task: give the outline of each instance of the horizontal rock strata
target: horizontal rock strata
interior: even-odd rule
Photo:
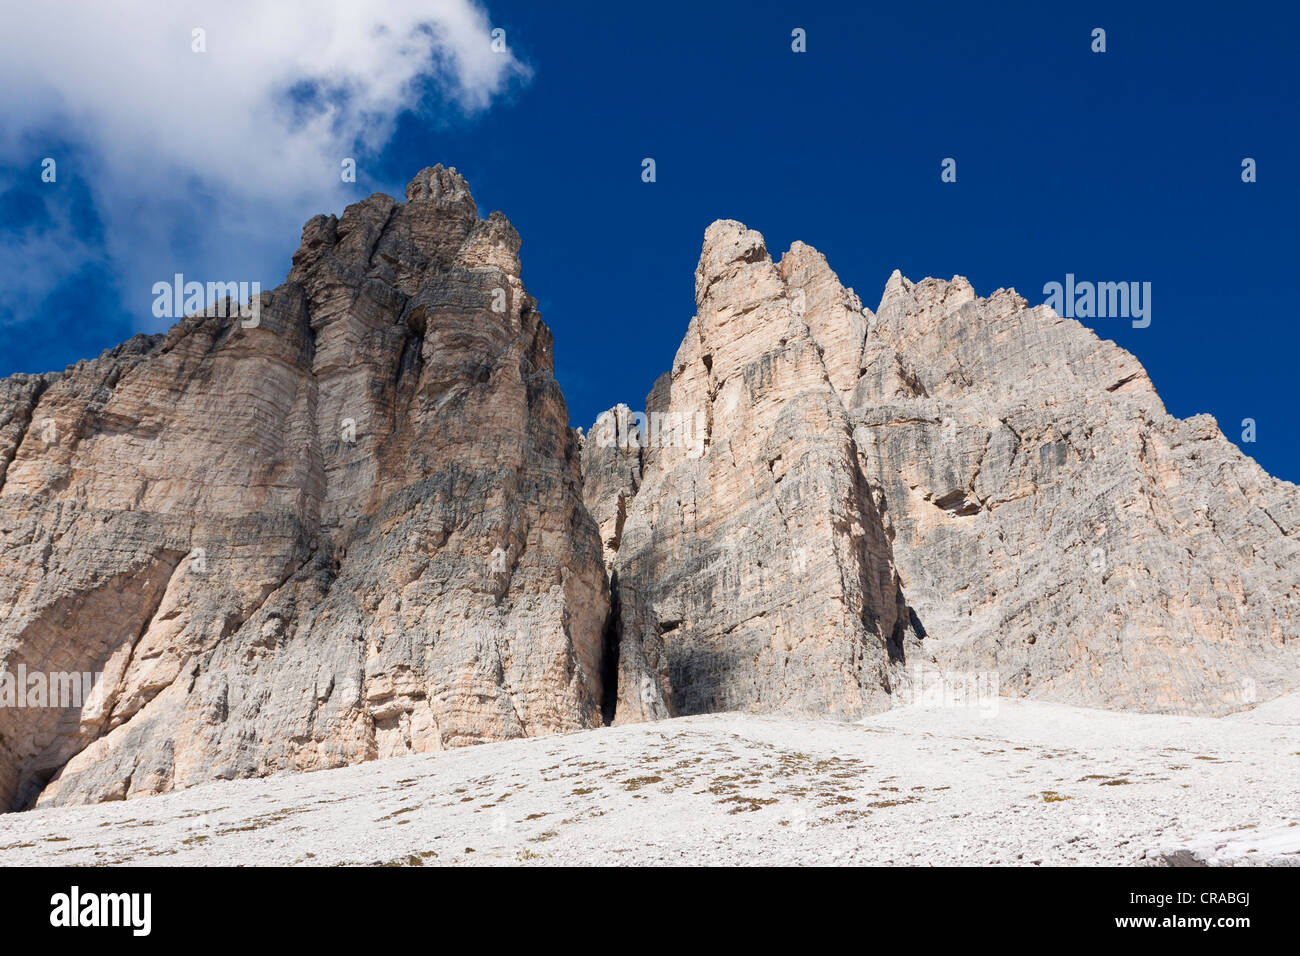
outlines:
[[[261,297],[259,320],[198,315],[56,374],[0,382],[0,665],[9,671],[97,673],[96,699],[77,708],[0,708],[0,807],[96,801],[159,793],[204,780],[337,766],[384,756],[600,725],[608,593],[598,532],[581,502],[578,440],[553,374],[552,339],[520,281],[519,236],[499,212],[484,220],[457,172],[436,166],[415,176],[402,203],[380,194],[307,224],[287,282]]]

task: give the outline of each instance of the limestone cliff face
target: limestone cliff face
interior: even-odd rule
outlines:
[[[894,552],[909,600],[931,636],[925,643],[942,665],[959,670],[990,668],[1000,673],[1003,692],[1084,705],[1152,712],[1223,714],[1275,696],[1300,685],[1300,488],[1271,477],[1226,438],[1208,414],[1180,420],[1168,415],[1136,358],[1078,324],[1003,289],[979,299],[965,280],[909,282],[895,273],[870,324],[870,337],[903,358],[923,393],[906,398],[868,379],[849,404],[876,484],[882,490],[895,531]]]
[[[553,374],[551,337],[520,281],[519,237],[501,213],[482,220],[461,176],[437,166],[415,176],[402,203],[380,194],[307,224],[287,282],[262,296],[260,321],[192,315],[161,336],[141,337],[63,373],[9,378],[0,392],[0,670],[101,673],[92,702],[77,708],[0,708],[0,807],[93,801],[159,793],[203,780],[336,766],[393,754],[599,725],[608,592],[597,528],[582,505],[578,439]]]
[[[647,426],[625,443],[609,439],[622,409],[604,415],[584,441],[585,500],[602,529],[619,621],[619,720],[737,707],[851,715],[888,706],[891,693],[908,690],[918,662],[930,671],[996,673],[1000,692],[1106,708],[1219,715],[1300,686],[1300,488],[1267,475],[1223,436],[1208,415],[1180,421],[1167,414],[1137,359],[1089,330],[1005,289],[979,299],[966,280],[909,282],[895,271],[874,314],[842,286],[820,253],[799,242],[774,265],[758,233],[726,220],[709,227],[696,276],[697,309],[676,359],[646,399]],[[653,427],[657,411],[670,425],[697,411],[706,420],[706,447],[699,457]]]
[[[604,529],[620,608],[618,719],[736,709],[789,709],[850,717],[887,706],[895,671],[920,644],[903,597],[877,490],[869,483],[845,398],[855,383],[863,315],[851,294],[819,285],[794,262],[773,265],[759,233],[725,220],[709,227],[695,278],[697,310],[670,373],[661,378],[646,401],[644,440],[610,440],[611,415],[603,417],[585,438],[586,500]],[[639,481],[618,486],[628,445],[637,450]]]
[[[131,798],[223,778],[337,766],[402,753],[684,714],[741,709],[852,717],[883,709],[914,687],[916,663],[951,674],[996,674],[999,692],[1116,709],[1220,714],[1300,686],[1300,488],[1271,478],[1223,437],[1210,417],[1171,418],[1131,354],[1005,289],[979,299],[965,280],[911,282],[894,273],[874,313],[802,242],[774,263],[758,233],[726,220],[708,228],[695,279],[697,310],[674,361],[639,410],[616,405],[584,436],[572,430],[553,372],[551,337],[520,281],[519,236],[499,212],[482,220],[461,176],[438,166],[415,176],[402,203],[381,194],[307,224],[287,282],[261,297],[258,322],[200,314],[58,373],[0,379],[0,682],[9,674],[98,675],[90,698],[63,706],[15,706],[0,695],[0,808]]]

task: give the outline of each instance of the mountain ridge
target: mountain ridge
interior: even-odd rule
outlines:
[[[884,639],[890,662],[917,651],[927,666],[998,675],[1019,691],[1084,706],[1171,712],[1226,713],[1290,688],[1295,680],[1297,488],[1271,476],[1224,438],[1210,416],[1171,417],[1138,359],[1086,327],[1003,288],[981,299],[965,279],[908,281],[895,269],[874,313],[838,281],[822,254],[800,241],[774,263],[759,232],[722,219],[709,228],[696,275],[697,309],[675,361],[646,399],[646,416],[706,411],[728,463],[668,448],[594,449],[586,460],[585,498],[602,531],[612,578],[635,597],[621,601],[628,630],[642,635],[629,656],[648,656],[666,686],[730,666],[725,637],[749,619],[724,610],[748,598],[737,585],[758,548],[778,583],[748,614],[775,615],[769,638],[746,649],[749,657],[771,655],[774,675],[818,641],[804,619],[825,620],[841,599],[791,609],[808,554],[835,555],[822,586],[866,576],[861,556],[873,556],[879,574],[897,577],[913,631],[939,640]],[[850,461],[799,446],[796,433],[780,420],[810,400],[853,451]],[[747,491],[702,509],[721,516],[711,529],[684,533],[674,503],[724,485]],[[779,515],[824,516],[832,528],[811,540],[760,513],[776,502]],[[882,708],[905,675],[887,665],[865,710]],[[873,501],[853,503],[825,480],[838,467],[850,486],[871,488]],[[793,507],[780,507],[782,482],[799,462],[805,465]],[[786,690],[777,677],[756,692],[809,703],[801,682]],[[872,528],[875,547],[855,548],[836,528]],[[754,696],[753,664],[748,662],[734,692]],[[696,567],[675,578],[672,570],[704,551],[707,568]],[[617,407],[599,418],[592,432],[608,431],[622,412]],[[865,638],[832,652],[847,667]],[[670,620],[673,638],[664,646],[655,618]],[[1028,568],[1046,562],[1053,572],[1036,581]],[[1057,594],[1070,606],[1066,615],[1051,607]]]
[[[697,309],[671,367],[652,387],[644,414],[664,426],[654,442],[618,443],[619,408],[575,431],[553,372],[552,337],[520,279],[520,237],[501,212],[481,219],[463,176],[437,165],[413,177],[403,203],[381,193],[307,223],[285,283],[259,297],[259,322],[197,314],[57,372],[0,379],[0,663],[5,671],[95,672],[98,697],[71,707],[0,708],[0,803],[9,808],[142,797],[212,780],[345,765],[396,754],[733,708],[854,718],[885,709],[939,672],[997,680],[1003,693],[1072,704],[1175,713],[1227,713],[1296,688],[1300,496],[1228,443],[1207,416],[1173,420],[1135,357],[1008,289],[980,299],[965,279],[908,281],[895,269],[874,313],[838,281],[822,254],[800,241],[774,263],[760,234],[730,219],[709,226],[696,273]]]

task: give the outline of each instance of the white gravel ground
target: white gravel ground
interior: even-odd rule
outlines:
[[[1169,859],[1217,864],[1300,863],[1300,693],[1221,720],[1120,714],[1002,699],[991,717],[974,708],[900,708],[854,724],[784,717],[720,714],[459,749],[432,755],[389,759],[344,769],[211,784],[158,798],[0,815],[0,865],[64,864],[609,864],[1162,864]]]

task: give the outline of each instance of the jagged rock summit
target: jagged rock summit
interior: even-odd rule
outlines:
[[[520,281],[519,236],[500,212],[481,220],[462,176],[439,166],[418,173],[401,203],[381,193],[307,224],[286,283],[262,296],[259,324],[201,314],[53,375],[10,377],[0,386],[0,664],[10,672],[92,672],[100,675],[92,702],[79,707],[0,708],[0,807],[95,801],[159,793],[204,780],[337,766],[388,755],[600,725],[601,651],[608,601],[597,530],[582,505],[577,437],[553,374],[552,339]]]
[[[874,313],[838,281],[822,254],[800,242],[774,264],[760,234],[732,220],[708,228],[695,277],[697,312],[673,363],[647,396],[641,428],[624,405],[600,416],[584,444],[585,499],[602,532],[617,614],[620,715],[688,714],[741,707],[857,716],[930,694],[935,674],[947,675],[941,694],[974,680],[1005,695],[1144,712],[1223,714],[1300,686],[1300,488],[1269,476],[1223,436],[1211,417],[1171,418],[1136,358],[1085,327],[1004,289],[980,299],[965,279],[909,281],[895,270]],[[702,454],[674,431],[691,420],[704,422]]]
[[[730,220],[708,228],[695,278],[697,310],[673,363],[638,411],[620,404],[583,435],[572,429],[553,371],[551,336],[520,281],[519,236],[500,212],[481,219],[464,179],[440,165],[417,174],[401,203],[381,193],[307,224],[286,283],[260,297],[257,321],[200,313],[58,373],[0,379],[0,809],[121,799],[166,792],[204,781],[338,766],[399,754],[710,711],[782,711],[852,719],[919,695],[930,674],[979,679],[994,693],[1117,709],[1212,714],[1238,710],[1300,686],[1300,489],[1268,476],[1221,435],[1210,417],[1170,418],[1133,355],[1006,289],[980,299],[965,280],[909,282],[896,271],[874,313],[802,242],[774,263],[760,234]],[[11,701],[14,675],[96,675],[92,693],[67,705]]]

